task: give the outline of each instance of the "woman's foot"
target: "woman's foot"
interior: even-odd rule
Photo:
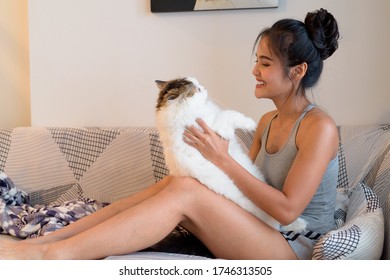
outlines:
[[[21,241],[13,240],[2,240],[0,243],[0,259],[5,260],[26,260],[28,259],[30,260],[37,259],[35,260],[44,259],[44,254],[47,246],[43,244],[33,244]]]

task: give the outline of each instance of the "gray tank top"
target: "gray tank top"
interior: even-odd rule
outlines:
[[[336,200],[336,192],[339,166],[338,161],[338,155],[329,162],[327,169],[315,194],[309,204],[300,216],[307,221],[307,230],[323,234],[335,228],[334,215]],[[298,152],[295,141],[297,132],[300,124],[306,113],[316,106],[311,103],[303,112],[296,122],[284,147],[274,154],[267,153],[266,148],[266,143],[268,136],[270,127],[272,120],[278,115],[276,114],[268,124],[263,133],[261,141],[261,148],[255,162],[263,173],[266,181],[268,184],[281,191],[290,168]]]

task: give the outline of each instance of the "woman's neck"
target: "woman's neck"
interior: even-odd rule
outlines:
[[[305,97],[304,96],[300,97],[295,96],[297,97],[293,98],[289,98],[285,100],[279,102],[275,100],[274,99],[274,103],[277,109],[279,122],[282,124],[284,123],[288,123],[297,119],[305,109],[311,102]]]

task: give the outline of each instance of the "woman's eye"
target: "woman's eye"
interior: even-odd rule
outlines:
[[[266,62],[262,62],[260,61],[261,62],[261,66],[266,67],[270,66],[270,64]],[[253,61],[256,63],[259,63],[259,61],[257,58]]]

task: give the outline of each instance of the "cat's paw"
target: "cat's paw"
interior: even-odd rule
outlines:
[[[244,122],[242,127],[241,128],[245,130],[252,131],[256,130],[257,124],[254,120],[248,117],[246,117],[246,121]]]
[[[241,113],[233,110],[226,110],[219,113],[215,121],[215,126],[219,128],[222,127],[227,128],[222,130],[226,130],[228,128],[230,128],[230,131],[234,131],[236,129],[241,129],[250,131],[255,130],[256,130],[257,124],[252,118],[248,117]]]

